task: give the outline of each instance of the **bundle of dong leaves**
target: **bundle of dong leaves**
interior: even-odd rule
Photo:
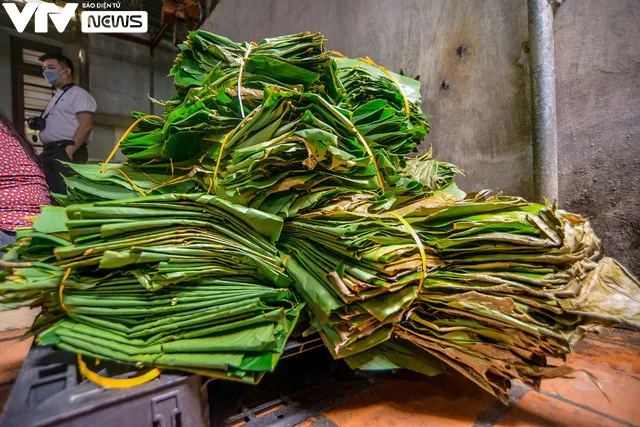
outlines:
[[[213,377],[255,382],[274,368],[303,310],[309,320],[296,328],[319,333],[331,354],[357,369],[376,370],[407,368],[430,376],[454,369],[504,401],[511,379],[537,387],[542,378],[568,375],[570,367],[548,365],[547,357],[563,358],[586,332],[613,325],[640,328],[640,288],[637,279],[605,254],[586,219],[557,209],[483,191],[465,195],[453,182],[459,168],[431,158],[431,152],[414,153],[430,127],[421,109],[419,82],[375,64],[370,58],[351,59],[326,51],[321,34],[303,33],[241,44],[201,30],[189,34],[171,71],[177,94],[164,103],[164,117],[133,113],[135,121],[118,146],[126,162],[97,165],[69,165],[77,174],[66,178],[68,195],[57,195],[62,207],[46,207],[31,228],[19,230],[16,243],[6,249],[0,281],[0,310],[31,306],[44,308],[32,329],[39,343],[96,358],[205,374]]]

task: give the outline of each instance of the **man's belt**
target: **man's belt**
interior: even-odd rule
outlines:
[[[49,143],[44,143],[44,151],[47,151],[56,148],[61,147],[65,147],[69,145],[73,145],[75,141],[71,140],[59,140],[61,141],[56,141]]]

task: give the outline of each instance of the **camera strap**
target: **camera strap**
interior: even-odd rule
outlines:
[[[60,100],[61,100],[64,95],[70,89],[75,85],[74,83],[70,83],[63,88],[63,92],[62,93],[57,99],[51,108],[43,118],[46,120]],[[41,114],[40,116],[41,118],[46,110],[46,107],[45,109]]]

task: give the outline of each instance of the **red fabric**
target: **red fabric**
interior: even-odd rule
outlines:
[[[19,227],[31,226],[31,222],[25,218],[40,214],[40,206],[50,204],[50,198],[45,178],[43,173],[23,149],[20,143],[6,126],[0,122],[0,229],[6,231],[14,231]]]

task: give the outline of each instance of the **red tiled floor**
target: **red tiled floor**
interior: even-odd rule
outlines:
[[[0,342],[0,384],[16,379],[23,361],[27,354],[31,345],[33,339],[30,338],[26,340],[13,340]]]
[[[20,338],[27,330],[15,330],[0,333],[0,417],[5,403],[9,396],[13,380],[15,380],[20,370],[22,363],[26,356],[33,340],[34,339],[20,340]]]
[[[478,414],[495,403],[496,399],[483,391],[459,375],[447,375],[431,378],[408,372],[402,372],[397,379],[388,380],[362,393],[333,409],[323,412],[325,416],[341,427],[372,426],[410,426],[427,425],[450,426],[470,426]]]
[[[20,337],[26,333],[28,329],[21,329],[17,330],[12,330],[0,332],[0,343],[4,340],[7,339],[18,337]],[[0,346],[1,347],[2,343]]]
[[[516,426],[520,427],[529,426],[568,426],[572,427],[585,426],[606,426],[623,425],[603,416],[578,407],[538,393],[530,392],[496,424],[496,426],[507,427],[511,427]]]
[[[498,406],[495,400],[463,379],[449,376],[427,378],[404,372],[401,378],[383,383],[352,398],[323,414],[340,427],[450,425],[471,426],[486,413],[497,412],[500,426],[595,426],[640,425],[640,333],[617,330],[586,338],[576,346],[574,354],[568,356],[567,362],[576,369],[584,369],[596,376],[611,401],[608,401],[593,382],[583,373],[576,373],[574,379],[559,378],[543,381],[542,394],[530,390],[512,409]],[[309,420],[305,426],[314,426],[322,424],[319,420]]]
[[[576,373],[574,379],[555,379],[543,381],[541,394],[529,390],[511,409],[499,405],[495,399],[458,375],[446,375],[430,378],[408,372],[404,372],[357,395],[337,406],[302,423],[303,427],[414,426],[471,426],[486,413],[498,413],[496,426],[592,426],[640,425],[640,332],[616,331],[587,338],[576,346],[575,353],[568,356],[568,363],[576,369],[585,369],[594,374],[610,399],[606,399],[594,384],[583,373]],[[10,392],[11,382],[17,375],[31,344],[31,339],[23,341],[13,337],[23,335],[24,330],[0,333],[0,409]]]
[[[541,390],[548,393],[558,394],[569,401],[578,403],[633,424],[640,423],[640,411],[638,407],[640,400],[640,350],[636,350],[631,347],[623,347],[592,339],[585,339],[577,348],[578,354],[569,355],[567,360],[568,364],[576,369],[583,369],[594,375],[609,399],[605,397],[594,382],[590,380],[586,374],[579,372],[574,374],[574,379],[566,379],[560,378],[543,381]]]

